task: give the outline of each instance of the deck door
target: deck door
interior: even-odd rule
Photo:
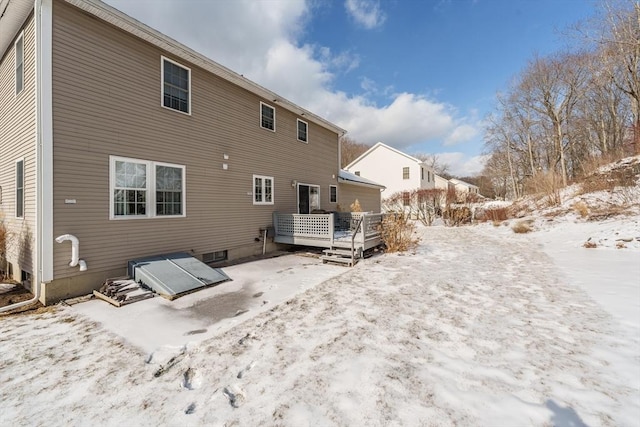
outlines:
[[[314,210],[320,209],[320,187],[316,185],[298,184],[298,204],[299,208],[298,213],[303,214],[308,214]]]

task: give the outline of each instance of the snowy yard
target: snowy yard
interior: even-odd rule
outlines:
[[[154,310],[165,314],[135,333],[119,328],[136,320],[155,299],[132,304],[130,310],[110,309],[110,319],[86,315],[88,304],[105,304],[94,301],[39,314],[0,317],[0,425],[177,425],[238,426],[276,425],[299,426],[447,426],[451,425],[488,426],[638,426],[640,421],[640,248],[634,242],[625,249],[580,247],[590,234],[614,233],[603,224],[586,228],[563,226],[528,235],[516,235],[507,228],[488,225],[456,228],[420,228],[421,244],[414,254],[388,254],[369,258],[351,269],[317,265],[315,260],[293,261],[286,280],[263,276],[258,267],[247,295],[279,287],[280,304],[258,300],[243,316],[225,320],[181,316],[178,310]],[[623,233],[640,236],[638,219],[622,223]],[[219,292],[243,292],[230,281],[215,288]],[[149,350],[165,329],[170,332],[165,345]],[[320,274],[321,284],[304,287]],[[612,264],[597,264],[596,259],[610,259]],[[274,258],[259,263],[285,262]],[[141,334],[149,339],[136,342]]]

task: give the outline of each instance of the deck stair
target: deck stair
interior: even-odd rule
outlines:
[[[343,248],[334,246],[329,249],[323,250],[323,254],[320,258],[324,263],[331,262],[350,266],[354,266],[362,257],[363,252],[361,247],[352,249],[350,248]]]
[[[350,266],[354,266],[363,256],[365,252],[382,244],[380,228],[382,221],[382,214],[378,213],[346,212],[338,212],[326,214],[288,214],[273,212],[274,243],[301,245],[326,248],[320,258],[324,263],[331,262]]]

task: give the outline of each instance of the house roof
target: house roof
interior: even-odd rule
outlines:
[[[0,58],[2,58],[21,27],[33,9],[34,4],[34,0],[0,0]]]
[[[478,188],[477,186],[466,182],[455,178],[451,178],[449,181],[457,185],[464,185],[468,187],[471,187]]]
[[[349,172],[341,169],[338,176],[338,182],[343,183],[363,186],[375,188],[385,189],[386,187],[373,181],[359,176]]]
[[[352,167],[352,166],[356,164],[367,156],[374,151],[380,148],[385,148],[410,160],[419,164],[423,163],[422,161],[403,152],[381,142],[378,142],[364,153],[357,158],[344,168],[348,169]]]
[[[307,120],[341,135],[345,134],[346,130],[301,107],[235,72],[215,62],[201,54],[99,0],[62,0],[84,11],[177,57],[184,60],[235,84],[264,99],[297,115],[302,116]],[[17,33],[33,9],[35,0],[0,0],[0,58],[4,54]]]

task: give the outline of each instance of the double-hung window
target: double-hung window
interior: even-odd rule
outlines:
[[[302,142],[308,143],[308,123],[299,119],[297,119],[297,139]]]
[[[410,178],[410,168],[408,167],[403,167],[403,179],[407,180],[408,179]]]
[[[254,188],[253,195],[253,205],[272,205],[274,202],[273,194],[274,188],[273,182],[273,177],[263,176],[257,175],[253,175],[253,184]]]
[[[191,70],[165,57],[161,57],[162,91],[162,105],[167,108],[173,109],[190,115],[191,110]]]
[[[15,43],[15,94],[17,95],[23,90],[24,86],[24,36],[22,32]]]
[[[15,166],[15,185],[16,191],[15,196],[15,214],[16,218],[24,218],[24,160],[21,159],[16,161]]]
[[[331,185],[330,188],[330,202],[333,203],[337,203],[337,186],[333,185]]]
[[[161,217],[185,217],[185,166],[112,156],[110,156],[110,185],[111,189],[110,204],[110,219]]]
[[[411,194],[408,192],[403,192],[402,194],[403,206],[410,206],[411,204]]]
[[[268,130],[275,131],[275,121],[276,117],[275,112],[275,108],[266,104],[262,102],[260,103],[261,123],[261,127]]]

